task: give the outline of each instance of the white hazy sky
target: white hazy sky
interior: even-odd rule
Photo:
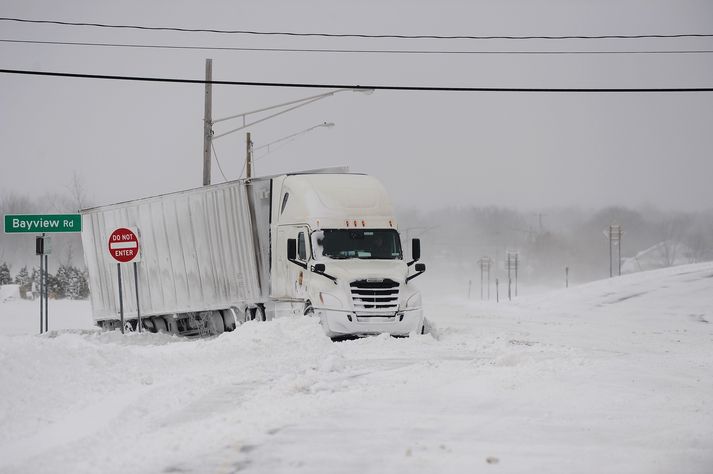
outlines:
[[[368,96],[348,91],[251,128],[256,147],[325,121],[337,123],[333,129],[318,128],[257,161],[258,175],[336,165],[375,175],[386,182],[398,206],[432,208],[444,205],[503,205],[527,208],[558,206],[653,205],[667,209],[703,209],[713,207],[713,93],[633,94],[557,94],[378,91]],[[203,86],[158,84],[0,75],[0,192],[62,192],[76,171],[95,202],[100,204],[200,186],[202,177]],[[713,33],[713,1],[697,1],[374,1],[343,2],[327,1],[25,1],[5,0],[0,7],[0,17],[248,30],[384,34],[563,35]],[[563,55],[557,56],[475,55],[390,55],[142,50],[0,43],[1,68],[202,79],[205,57],[213,57],[214,80],[434,86],[537,87],[713,87],[713,54],[667,55]],[[555,42],[388,40],[258,37],[100,29],[0,22],[0,38],[17,39],[259,47],[318,48],[610,50],[657,49],[713,49],[713,39],[564,41]],[[213,116],[217,118],[319,93],[315,90],[215,86]],[[214,142],[224,171],[230,180],[240,174],[245,153],[243,131]],[[213,182],[223,179],[214,163]],[[216,134],[228,129],[231,123],[216,126]]]

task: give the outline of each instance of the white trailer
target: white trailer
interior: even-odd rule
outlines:
[[[138,228],[141,251],[139,269],[139,301],[143,324],[148,330],[194,335],[232,330],[247,320],[306,314],[318,317],[329,337],[336,338],[385,333],[404,335],[425,330],[420,294],[410,281],[426,270],[419,262],[420,242],[413,239],[411,262],[405,262],[395,217],[386,191],[379,181],[367,175],[351,174],[340,168],[235,181],[95,208],[82,211],[82,239],[88,272],[93,315],[98,325],[108,329],[120,327],[116,262],[108,254],[108,237],[116,227]],[[126,329],[135,329],[137,315],[131,266],[121,264]]]

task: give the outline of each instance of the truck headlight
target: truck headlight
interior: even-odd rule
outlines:
[[[421,294],[422,293],[418,292],[409,297],[406,302],[406,308],[412,309],[415,308],[420,308],[422,305],[422,301]]]
[[[334,308],[342,308],[342,304],[340,300],[336,296],[329,293],[319,292],[320,303],[327,307]]]

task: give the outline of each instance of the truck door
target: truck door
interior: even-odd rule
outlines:
[[[311,254],[309,234],[309,230],[307,226],[279,226],[277,234],[276,261],[276,268],[272,275],[272,281],[273,297],[279,298],[300,299],[304,299],[306,294],[305,289],[307,270],[287,260],[287,239],[295,239],[297,242],[297,260],[305,264],[310,260]]]

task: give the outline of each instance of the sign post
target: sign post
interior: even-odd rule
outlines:
[[[40,280],[38,286],[40,298],[40,334],[48,330],[48,256],[51,252],[50,237],[46,237],[46,233],[76,233],[81,232],[81,214],[6,214],[4,218],[4,233],[9,234],[33,233],[42,235],[36,237],[36,255],[40,257]]]
[[[139,231],[135,228],[124,228],[122,227],[114,230],[109,236],[108,245],[109,253],[112,258],[117,261],[117,271],[119,295],[119,306],[122,335],[125,331],[125,326],[123,306],[123,298],[121,268],[121,263],[133,263],[136,296],[137,322],[138,331],[141,332],[142,327],[139,304],[138,275],[137,264],[140,260]]]

